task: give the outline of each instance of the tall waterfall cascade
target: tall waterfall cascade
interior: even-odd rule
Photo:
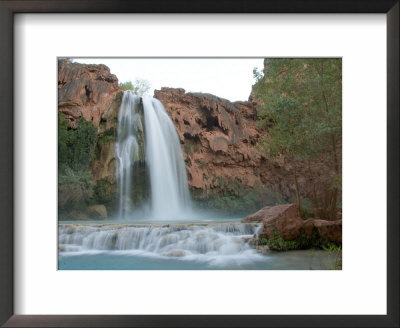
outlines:
[[[119,218],[131,219],[135,209],[132,200],[132,188],[135,183],[135,172],[140,162],[144,162],[150,179],[150,193],[148,201],[148,212],[144,215],[157,219],[179,219],[184,217],[190,210],[191,205],[185,165],[179,140],[176,130],[162,103],[156,99],[148,96],[140,98],[131,91],[125,91],[123,97],[118,117],[118,124],[116,149],[117,165],[117,176],[119,207]]]

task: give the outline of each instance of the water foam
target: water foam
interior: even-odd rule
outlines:
[[[161,258],[172,258],[189,261],[207,262],[213,265],[226,265],[227,262],[244,263],[266,259],[256,251],[248,244],[251,237],[258,232],[261,226],[253,224],[223,223],[220,224],[199,224],[149,225],[123,225],[119,224],[93,225],[63,224],[59,226],[59,250],[63,256],[86,255],[109,253],[117,255],[138,256]]]

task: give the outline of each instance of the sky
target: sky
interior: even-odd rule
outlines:
[[[251,88],[254,83],[253,71],[254,67],[262,69],[263,65],[263,58],[170,58],[73,58],[74,62],[90,64],[104,64],[110,68],[112,74],[115,74],[120,82],[133,81],[137,79],[145,79],[151,84],[150,94],[154,95],[154,89],[158,90],[162,87],[183,88],[187,92],[197,92],[210,93],[222,98],[232,101],[247,101],[250,94]]]

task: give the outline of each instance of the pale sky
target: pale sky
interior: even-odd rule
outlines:
[[[110,68],[111,72],[118,77],[119,82],[133,81],[136,79],[144,79],[150,82],[151,86],[150,94],[154,95],[154,89],[161,89],[161,87],[182,88],[189,92],[197,92],[210,93],[222,98],[232,101],[247,101],[250,94],[252,85],[254,84],[253,69],[255,67],[262,69],[263,65],[263,58],[231,58],[227,59],[205,58],[174,58],[170,59],[164,58],[84,58],[73,58],[74,62],[93,64],[104,64]]]

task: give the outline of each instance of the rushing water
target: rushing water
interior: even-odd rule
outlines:
[[[230,222],[221,223],[161,224],[124,224],[120,223],[112,224],[59,224],[59,269],[127,269],[131,270],[144,269],[278,269],[325,269],[329,267],[332,261],[326,252],[317,251],[312,254],[306,251],[264,254],[258,253],[249,243],[253,235],[258,233],[261,225]]]
[[[118,119],[118,136],[116,146],[116,156],[118,160],[117,171],[117,178],[119,193],[119,218],[132,218],[133,209],[132,198],[132,183],[136,184],[132,179],[134,170],[138,168],[138,161],[145,161],[147,169],[149,173],[151,188],[149,203],[149,211],[145,215],[151,218],[175,220],[187,215],[190,210],[190,199],[185,167],[178,135],[172,122],[161,102],[151,97],[140,98],[131,91],[125,91],[123,96]]]
[[[142,116],[140,115],[139,104],[140,98],[134,95],[130,90],[124,93],[118,117],[118,133],[116,145],[116,156],[118,160],[117,169],[117,181],[119,189],[119,218],[127,218],[132,211],[131,196],[132,172],[136,164],[140,159],[140,147],[138,141],[138,136],[143,133],[143,127]]]
[[[143,97],[146,144],[146,162],[149,168],[151,185],[151,216],[161,219],[176,219],[186,214],[190,207],[190,199],[186,173],[186,169],[178,136],[174,126],[171,120],[162,104],[159,100],[149,97]]]

